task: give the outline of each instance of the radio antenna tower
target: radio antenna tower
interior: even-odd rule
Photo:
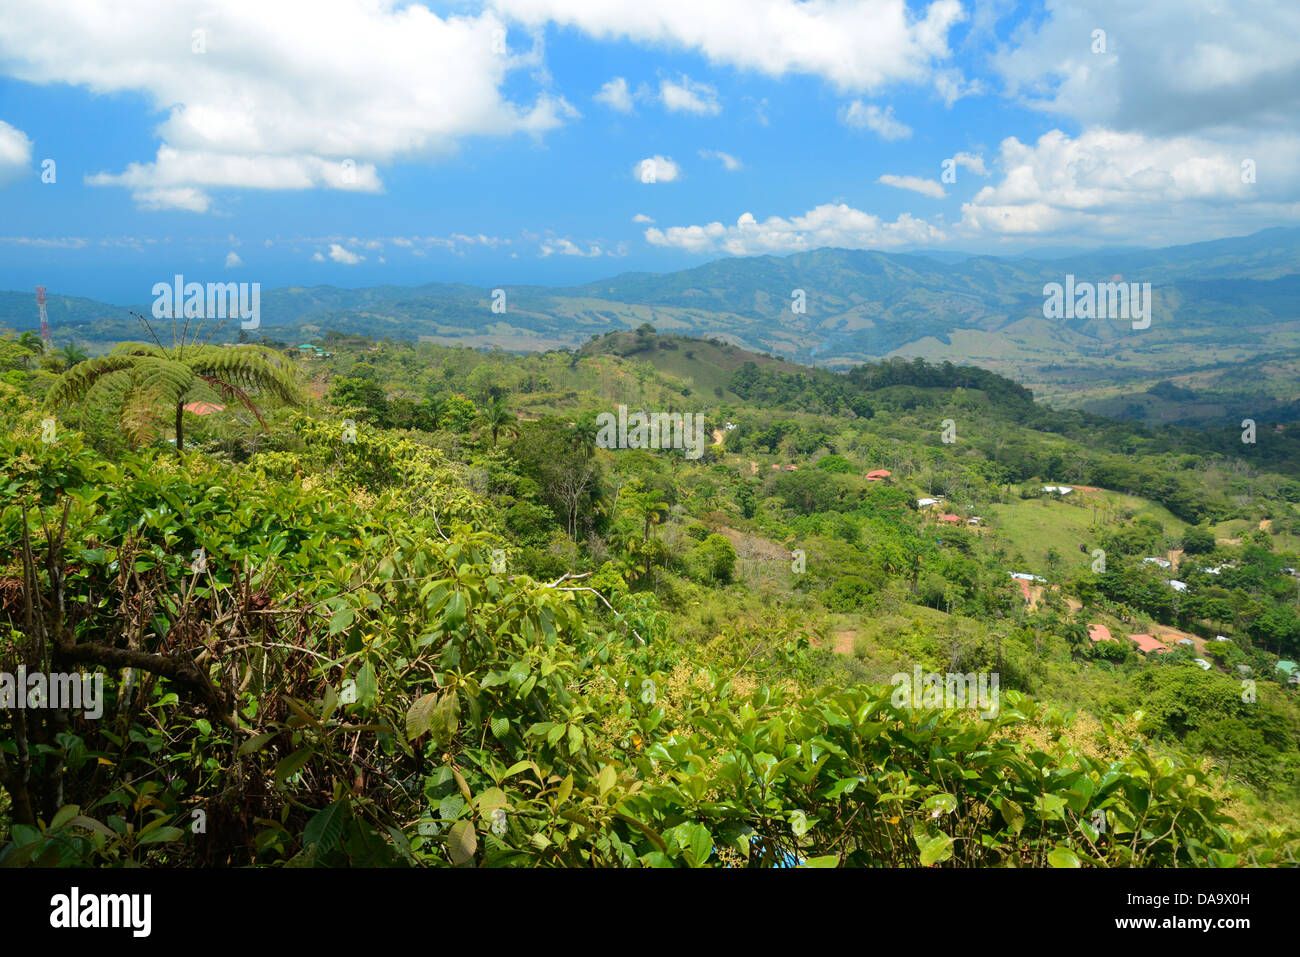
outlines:
[[[53,351],[47,312],[46,297],[46,287],[38,286],[36,289],[40,320],[40,333],[46,354]]]

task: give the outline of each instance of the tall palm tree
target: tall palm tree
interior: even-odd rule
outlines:
[[[518,438],[517,417],[507,406],[503,397],[498,397],[491,400],[480,414],[479,420],[492,434],[493,447],[497,444],[499,433],[506,432],[514,437]]]
[[[623,492],[623,506],[633,517],[643,523],[643,538],[649,540],[651,525],[660,523],[669,514],[669,506],[658,490],[644,490],[639,489]]]
[[[44,354],[44,343],[39,334],[33,331],[29,330],[22,333],[18,339],[18,345],[29,354],[23,358],[23,364],[25,368],[30,368],[31,356]]]
[[[69,343],[56,350],[55,354],[64,361],[66,369],[70,369],[82,362],[88,360],[88,355],[80,347],[73,343]]]
[[[265,425],[254,400],[270,398],[290,403],[298,402],[298,387],[292,372],[277,353],[260,346],[227,347],[178,344],[169,349],[159,344],[131,342],[118,345],[110,354],[83,361],[63,373],[51,389],[45,402],[49,408],[82,400],[99,384],[124,386],[120,411],[124,426],[138,433],[134,418],[142,408],[159,407],[175,412],[175,435],[177,456],[184,450],[183,415],[185,402],[203,395],[204,383],[228,401],[240,401]]]
[[[571,424],[573,444],[575,448],[580,449],[589,455],[594,454],[600,429],[594,416],[586,416]]]
[[[440,393],[427,397],[425,404],[425,412],[434,431],[438,430],[440,422],[449,407],[446,397]]]

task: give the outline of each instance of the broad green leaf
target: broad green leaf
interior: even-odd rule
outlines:
[[[927,841],[921,849],[920,862],[924,867],[950,859],[952,855],[953,839],[942,832],[938,832]]]
[[[1054,868],[1077,868],[1081,867],[1081,862],[1075,853],[1070,849],[1063,847],[1057,847],[1047,855],[1047,859],[1049,864]]]
[[[930,796],[923,804],[923,809],[931,813],[946,814],[951,813],[957,809],[957,799],[953,795],[946,793],[941,793]]]
[[[52,819],[49,826],[51,830],[59,828],[80,814],[80,806],[76,805],[65,805],[59,809]]]
[[[335,635],[345,630],[351,626],[355,618],[355,613],[353,609],[349,607],[345,607],[336,611],[331,618],[329,626],[329,635]]]
[[[427,732],[433,719],[434,709],[438,701],[438,695],[434,693],[428,693],[417,699],[408,710],[406,717],[406,732],[408,740],[413,740]]]
[[[598,795],[602,800],[616,782],[617,778],[617,773],[612,765],[605,765],[599,773],[597,781]]]
[[[1025,821],[1025,814],[1023,809],[1016,803],[1008,799],[1003,799],[1000,810],[1001,815],[1006,824],[1017,834],[1021,834]]]
[[[338,844],[343,832],[346,803],[346,799],[340,799],[318,812],[308,821],[303,833],[304,846],[314,847],[320,852],[328,852]]]
[[[471,821],[462,819],[452,825],[449,834],[448,843],[449,853],[454,864],[461,865],[471,862],[477,849],[477,836]]]
[[[163,826],[151,830],[146,833],[142,833],[138,841],[139,844],[149,844],[175,841],[181,839],[185,832],[173,826]]]
[[[313,748],[309,746],[300,749],[278,762],[275,771],[275,779],[277,786],[283,787],[286,781],[299,771],[303,767],[313,754]]]
[[[274,738],[275,738],[278,732],[271,732],[262,734],[249,739],[240,745],[238,752],[240,756],[245,756],[262,748]]]
[[[356,681],[358,702],[364,706],[373,704],[377,691],[377,679],[375,669],[372,663],[367,660],[358,673]]]

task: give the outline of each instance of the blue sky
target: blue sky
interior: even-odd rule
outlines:
[[[49,288],[127,304],[147,302],[151,285],[181,271],[191,280],[242,279],[267,286],[461,281],[482,285],[574,283],[630,270],[669,271],[732,255],[785,254],[826,245],[893,251],[944,249],[1015,255],[1061,246],[1177,244],[1295,223],[1300,216],[1299,54],[1300,13],[1288,2],[1245,18],[1210,2],[1043,4],[798,0],[516,0],[426,5],[343,0],[248,2],[57,0],[0,16],[0,289]],[[645,160],[655,161],[655,183],[640,181]],[[41,181],[45,159],[55,160],[55,182]]]

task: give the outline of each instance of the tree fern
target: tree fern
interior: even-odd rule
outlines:
[[[64,372],[49,392],[46,403],[51,409],[85,401],[92,392],[110,392],[118,405],[121,426],[137,442],[157,430],[157,420],[148,413],[152,409],[160,415],[174,412],[177,453],[183,449],[183,411],[185,403],[203,395],[207,386],[228,402],[240,402],[264,424],[257,402],[268,400],[296,404],[300,398],[294,372],[279,354],[260,346],[223,347],[208,345],[177,345],[169,349],[158,343],[129,342],[121,344],[109,354],[82,362]]]

